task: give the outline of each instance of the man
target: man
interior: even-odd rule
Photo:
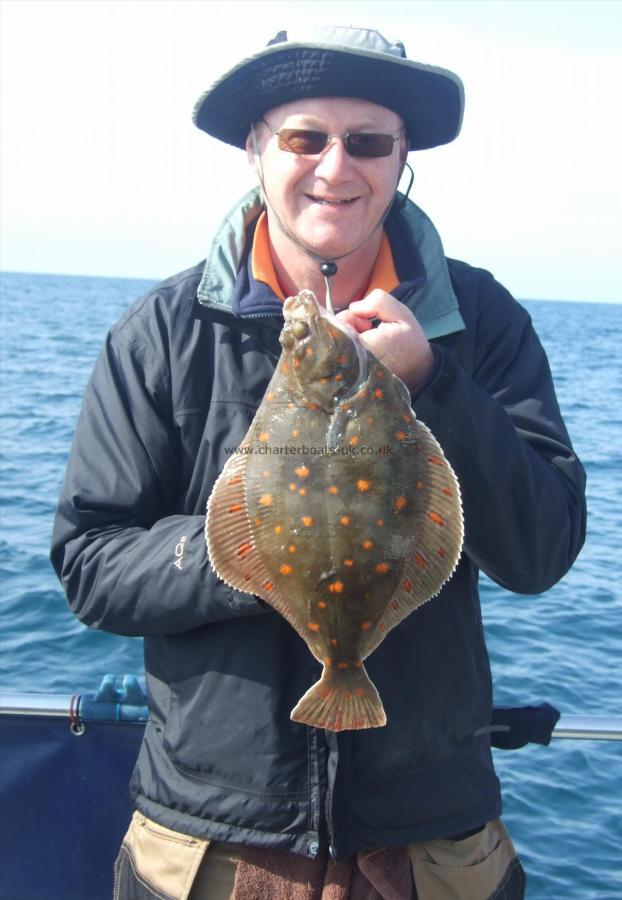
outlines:
[[[246,150],[263,188],[242,199],[218,232],[205,262],[165,282],[140,300],[111,331],[87,389],[56,520],[52,556],[74,612],[89,626],[144,637],[150,718],[131,785],[137,810],[117,861],[117,897],[417,897],[427,900],[523,896],[524,876],[499,818],[501,802],[490,754],[491,681],[477,593],[479,568],[512,591],[543,592],[567,571],[583,543],[585,522],[584,477],[560,416],[546,359],[526,313],[488,273],[445,258],[437,233],[423,212],[395,192],[409,151],[449,142],[459,133],[463,88],[454,74],[407,60],[402,44],[390,44],[376,32],[335,27],[299,37],[281,32],[268,47],[228,72],[195,106],[195,124],[215,137]],[[465,543],[459,567],[439,596],[393,630],[368,660],[370,674],[387,703],[386,727],[333,734],[293,723],[288,713],[318,675],[319,668],[294,630],[265,604],[220,582],[209,566],[203,536],[206,502],[229,453],[243,439],[279,357],[282,299],[307,287],[325,302],[328,286],[336,311],[409,387],[415,413],[433,431],[459,478],[464,509]]]

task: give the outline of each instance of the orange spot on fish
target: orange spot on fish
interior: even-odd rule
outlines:
[[[350,446],[356,446],[358,443],[358,437],[356,436],[354,436],[350,438],[349,442],[348,442]]]
[[[312,411],[315,411],[319,409],[319,407],[317,403],[313,402],[309,402],[307,405],[307,408]]]
[[[252,549],[252,544],[247,542],[241,545],[237,548],[236,554],[242,558],[248,554]]]
[[[357,489],[361,492],[367,492],[371,486],[370,482],[364,479],[358,479],[357,482]]]
[[[326,667],[330,667],[333,663],[333,661],[331,657],[327,656],[323,658],[323,663]]]
[[[266,478],[270,477],[271,473],[270,470],[266,470],[268,469],[264,470],[262,474],[264,478]]]
[[[297,552],[297,548],[296,545],[292,543],[288,547],[288,552],[293,553]]]
[[[376,388],[373,393],[374,398],[379,400],[383,399],[384,395],[382,390],[380,388]]]
[[[410,592],[412,589],[412,583],[408,578],[404,578],[402,582],[402,586],[406,592]]]
[[[444,487],[446,488],[442,488],[442,493],[447,496],[450,497],[451,497],[453,496],[453,492],[448,488]]]
[[[265,431],[261,432],[258,436],[258,441],[266,443],[269,439],[269,433]]]
[[[337,647],[338,643],[338,641],[336,638],[332,638],[331,637],[330,642],[333,647]]]
[[[350,517],[347,515],[342,515],[339,520],[342,525],[346,526],[350,524]]]
[[[327,699],[329,697],[334,693],[334,689],[326,688],[321,691],[321,695],[323,699]]]
[[[329,494],[336,495],[338,492],[338,488],[336,485],[332,485],[327,488]]]
[[[265,507],[271,506],[273,502],[273,498],[271,494],[262,494],[259,499],[259,505]]]
[[[382,519],[377,519],[376,521],[376,525],[381,526],[385,525],[384,524],[384,520]]]
[[[303,496],[304,496],[307,494],[307,490],[305,487],[301,487],[299,491],[299,494]]]
[[[352,567],[355,561],[351,558],[345,558],[343,561],[344,566],[348,567]]]
[[[416,564],[419,568],[423,570],[427,567],[427,562],[424,557],[420,553],[416,553],[414,558]]]
[[[319,631],[320,627],[321,626],[317,623],[313,622],[309,622],[307,628],[308,626],[308,629],[314,632],[315,632]]]
[[[382,632],[386,631],[386,624],[383,622],[382,621],[379,625],[379,630]]]
[[[424,482],[422,481],[418,481],[416,484],[416,489],[419,490],[424,488],[425,486]]]
[[[290,491],[296,491],[297,487],[296,483],[293,482],[289,484],[289,487]]]
[[[272,401],[274,398],[274,393],[272,392],[268,392],[266,396],[266,398],[268,401]]]
[[[445,526],[445,521],[443,517],[439,514],[433,511],[429,511],[427,515],[430,520],[435,524],[441,526]]]
[[[293,366],[296,370],[297,369],[300,367],[300,361],[298,358],[294,358],[293,362]]]
[[[396,510],[399,511],[403,510],[407,504],[407,500],[405,496],[400,495],[395,498],[394,505]]]
[[[389,572],[391,567],[387,562],[380,562],[375,567],[375,571],[381,574],[385,574]]]
[[[392,608],[396,610],[398,609],[400,605],[399,602],[395,599],[393,599],[390,604]]]
[[[402,417],[403,421],[407,423],[409,422],[411,417],[407,414],[403,414]]]
[[[427,458],[429,462],[434,465],[440,466],[443,464],[441,458],[437,456],[431,456]]]
[[[236,503],[227,508],[229,513],[233,513],[239,511],[243,508],[241,503]]]
[[[263,524],[263,520],[257,517],[255,517],[254,520],[254,525],[256,526],[260,526]]]
[[[369,631],[372,625],[371,621],[365,621],[360,624],[360,629],[364,631]]]
[[[336,382],[340,382],[343,381],[343,376],[341,373],[337,373],[334,377],[334,381]]]
[[[307,356],[312,356],[314,353],[313,347],[309,346],[308,345],[305,351]]]
[[[370,550],[373,546],[373,541],[370,539],[366,539],[362,542],[361,546],[366,550]]]
[[[402,441],[406,438],[406,434],[403,430],[399,430],[395,432],[395,437],[396,437],[398,441]]]
[[[294,470],[296,475],[301,478],[305,478],[309,476],[310,472],[309,468],[304,465],[298,467]]]
[[[237,476],[233,476],[228,479],[227,480],[227,484],[232,485],[240,484],[242,481],[242,477],[238,475]]]
[[[344,670],[350,668],[350,664],[348,662],[342,661],[337,664],[337,668]]]
[[[327,384],[329,381],[328,377],[324,376],[323,376],[319,379],[321,385],[322,384]]]
[[[320,609],[324,609],[327,608],[327,604],[326,601],[321,600],[319,601],[318,602],[318,606]]]
[[[279,570],[280,574],[284,575],[288,575],[292,574],[293,570],[292,566],[288,564],[281,564],[279,568]]]
[[[444,558],[446,554],[445,548],[444,547],[440,547],[438,551],[438,555],[442,558]]]
[[[328,588],[331,593],[342,593],[344,588],[344,584],[342,581],[338,580],[329,584]]]
[[[280,534],[282,531],[282,526],[280,525],[276,525],[274,529],[274,530],[276,534]]]
[[[264,590],[268,591],[272,590],[274,586],[273,582],[272,582],[268,580],[264,581],[262,586]]]
[[[340,353],[336,358],[336,363],[339,365],[343,365],[347,362],[347,358],[345,353]]]
[[[296,429],[292,429],[291,433],[293,437],[298,437],[300,433],[299,430],[299,429],[294,428]]]
[[[313,518],[310,516],[304,516],[300,518],[302,523],[305,527],[310,527],[313,523]]]

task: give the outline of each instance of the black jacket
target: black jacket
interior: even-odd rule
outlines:
[[[414,402],[415,412],[439,440],[460,481],[465,515],[465,547],[458,569],[438,596],[392,631],[365,664],[384,701],[389,723],[383,728],[332,735],[290,721],[289,712],[319,674],[320,667],[292,628],[266,605],[219,582],[209,566],[203,533],[207,497],[230,452],[240,443],[261,400],[279,354],[280,304],[249,272],[241,238],[257,210],[254,200],[229,230],[238,235],[235,253],[227,260],[214,251],[206,263],[166,281],[136,303],[110,332],[87,389],[55,522],[52,557],[74,612],[88,625],[121,634],[144,635],[150,718],[132,783],[136,804],[146,815],[173,829],[219,840],[278,846],[314,856],[320,843],[329,842],[336,856],[367,848],[411,843],[475,828],[500,813],[499,790],[490,755],[491,679],[476,588],[479,568],[512,592],[535,593],[548,589],[567,571],[584,542],[584,477],[560,416],[546,358],[527,314],[488,273],[445,258],[430,223],[411,205],[403,216],[395,210],[386,224],[402,283],[395,293],[415,310],[433,341],[438,370]]]

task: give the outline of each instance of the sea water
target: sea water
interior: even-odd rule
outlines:
[[[2,597],[1,689],[7,691],[72,693],[95,690],[105,672],[142,674],[142,641],[87,630],[69,612],[48,560],[52,520],[83,391],[108,328],[152,282],[132,280],[4,273],[1,277],[0,389],[2,402],[0,439],[1,487],[0,553]],[[547,700],[566,714],[622,714],[622,571],[620,548],[622,537],[622,305],[525,301],[549,357],[562,410],[576,450],[587,469],[589,520],[587,542],[573,570],[554,588],[538,598],[513,595],[482,577],[481,597],[498,705],[525,705]],[[503,785],[504,818],[528,871],[528,897],[532,900],[614,900],[622,899],[622,743],[554,740],[549,747],[532,746],[516,751],[495,751],[495,762]]]

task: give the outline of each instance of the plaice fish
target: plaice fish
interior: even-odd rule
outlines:
[[[324,667],[320,680],[307,691],[290,714],[293,720],[333,731],[377,727],[386,724],[385,708],[362,662],[397,624],[436,594],[453,572],[462,548],[463,528],[459,484],[436,439],[412,412],[407,387],[362,344],[357,334],[321,309],[310,290],[284,301],[284,325],[280,338],[283,351],[262,402],[238,451],[229,458],[210,495],[206,523],[206,539],[211,563],[218,576],[234,588],[259,596],[286,618]]]

